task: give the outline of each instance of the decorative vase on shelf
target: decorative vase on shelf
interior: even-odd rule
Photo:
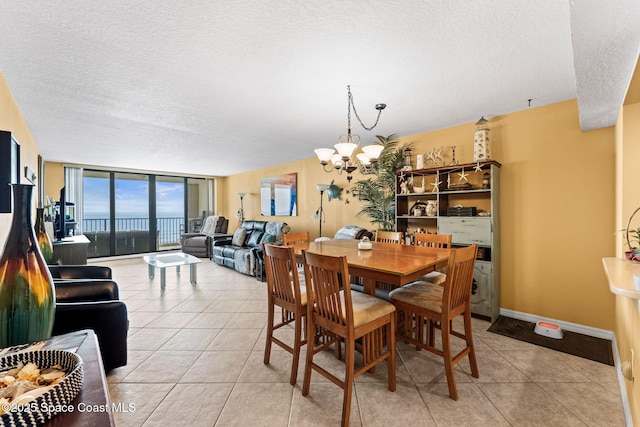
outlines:
[[[44,213],[44,208],[36,208],[36,219],[34,227],[37,241],[38,241],[38,245],[47,264],[50,264],[53,258],[53,247],[52,242],[45,228]]]
[[[12,184],[13,194],[13,208],[14,214],[3,252],[0,256],[0,348],[42,340],[50,337],[53,326],[55,307],[55,298],[53,280],[39,246],[31,220],[31,207],[32,185]]]

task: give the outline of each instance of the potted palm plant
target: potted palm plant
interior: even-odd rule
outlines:
[[[628,249],[625,253],[625,257],[630,260],[640,261],[640,248],[636,245],[640,245],[640,225],[635,229],[631,227],[631,223],[633,218],[640,210],[640,208],[637,208],[630,217],[628,221],[627,227],[619,231],[625,232],[625,235]]]
[[[384,147],[377,163],[369,167],[360,166],[360,173],[365,177],[357,181],[350,192],[363,203],[361,210],[355,215],[359,217],[364,215],[368,217],[373,225],[382,230],[391,231],[395,229],[395,206],[396,172],[400,171],[404,165],[403,152],[410,144],[399,145],[398,136],[393,134],[385,137],[377,135],[378,143]]]

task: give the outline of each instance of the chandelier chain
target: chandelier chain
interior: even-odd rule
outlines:
[[[349,104],[348,113],[348,125],[350,128],[351,114],[351,106],[353,109],[353,111],[358,121],[365,130],[370,131],[376,127],[378,123],[382,110],[383,109],[378,108],[378,114],[374,124],[370,127],[368,127],[363,123],[358,114],[353,100],[353,96],[350,90],[350,86],[348,86],[348,100]]]

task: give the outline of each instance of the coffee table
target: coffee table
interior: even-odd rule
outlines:
[[[161,286],[163,290],[166,286],[166,268],[175,266],[178,274],[180,271],[180,266],[185,265],[190,265],[190,283],[196,283],[197,279],[197,264],[201,262],[200,258],[180,252],[176,253],[156,254],[143,256],[144,261],[149,265],[149,277],[152,278],[155,276],[155,268],[160,268]]]

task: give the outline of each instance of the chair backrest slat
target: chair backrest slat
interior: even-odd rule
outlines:
[[[465,304],[469,303],[471,292],[477,249],[477,243],[469,246],[460,248],[452,249],[452,251],[447,268],[447,276],[443,285],[444,289],[443,302],[443,311],[450,311]]]
[[[377,230],[375,236],[375,241],[380,242],[400,244],[402,243],[402,233],[400,232]]]
[[[452,234],[444,234],[422,233],[415,233],[415,246],[423,246],[441,248],[451,248],[452,240]]]
[[[283,234],[283,241],[284,245],[289,245],[306,243],[310,243],[310,235],[308,231],[307,232],[303,232],[291,233]]]
[[[312,253],[303,251],[308,310],[310,315],[314,314],[326,321],[341,327],[352,324],[353,312],[349,283],[345,283],[349,276],[346,258]]]
[[[295,267],[295,255],[294,248],[289,246],[279,246],[267,244],[264,245],[265,263],[267,275],[267,282],[271,295],[279,299],[293,304],[300,300],[300,285],[297,271]]]

